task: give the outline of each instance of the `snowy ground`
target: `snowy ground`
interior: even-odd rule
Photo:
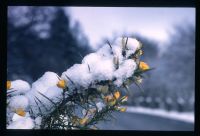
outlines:
[[[132,113],[138,113],[152,115],[166,118],[182,121],[190,123],[194,123],[194,113],[192,112],[182,112],[172,111],[168,111],[160,109],[154,109],[139,107],[133,107],[129,106],[128,108],[127,106],[127,112]]]
[[[194,129],[194,118],[193,113],[186,113],[170,112],[163,110],[158,109],[156,110],[151,109],[147,108],[137,107],[128,107],[127,112],[122,113],[118,112],[113,113],[113,114],[116,119],[106,122],[100,122],[97,126],[102,130],[140,130],[165,131],[193,131]]]

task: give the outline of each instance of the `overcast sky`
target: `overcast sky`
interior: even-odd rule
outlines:
[[[92,47],[97,47],[97,44],[101,43],[104,37],[112,38],[114,33],[120,33],[129,32],[133,33],[135,32],[139,33],[148,38],[159,41],[160,44],[166,41],[168,37],[168,33],[172,31],[172,25],[179,23],[187,23],[187,22],[195,24],[195,8],[149,8],[117,7],[71,7],[67,9],[70,14],[72,21],[79,21],[82,27],[82,29],[87,36]]]

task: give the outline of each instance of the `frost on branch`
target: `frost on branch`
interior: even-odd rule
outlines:
[[[139,86],[142,80],[142,74],[150,69],[148,65],[144,62],[140,61],[139,57],[142,55],[142,47],[140,42],[133,38],[124,37],[116,39],[114,43],[107,43],[101,48],[97,52],[86,55],[83,59],[81,64],[75,64],[62,73],[60,77],[54,72],[47,72],[30,86],[26,81],[19,80],[13,81],[7,81],[7,97],[8,95],[7,104],[7,128],[14,129],[38,129],[42,128],[61,129],[97,129],[96,124],[100,121],[105,121],[112,117],[112,112],[116,111],[125,112],[126,108],[120,106],[128,100],[128,85],[134,83]],[[124,90],[127,95],[122,95]]]

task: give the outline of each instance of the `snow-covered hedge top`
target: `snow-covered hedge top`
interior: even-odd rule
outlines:
[[[41,116],[47,115],[53,111],[56,103],[58,103],[62,98],[63,88],[58,87],[57,85],[59,81],[64,80],[67,85],[68,92],[72,92],[75,90],[81,91],[91,87],[95,88],[99,82],[104,81],[113,81],[113,83],[116,87],[120,87],[126,79],[130,78],[134,73],[138,66],[137,62],[131,57],[137,50],[141,49],[141,45],[139,41],[133,38],[117,38],[113,44],[107,44],[94,53],[89,54],[84,57],[81,64],[75,64],[64,72],[62,74],[60,78],[56,73],[52,72],[47,72],[30,86],[26,81],[18,80],[12,81],[9,86],[8,91],[7,122],[8,126],[6,127],[11,129],[20,128],[29,129],[36,128],[40,126],[41,120]],[[97,105],[101,110],[103,104],[98,102]],[[23,116],[17,116],[21,114]],[[50,99],[51,101],[47,100]]]
[[[116,79],[116,81],[114,82],[117,86],[121,86],[124,80],[131,76],[136,68],[136,62],[132,59],[128,59],[132,53],[133,54],[134,54],[136,50],[140,48],[141,46],[140,42],[135,39],[129,38],[127,41],[127,45],[126,47],[122,46],[125,45],[126,39],[127,38],[118,38],[111,46],[107,45],[104,46],[97,51],[97,52],[89,54],[84,57],[82,61],[82,64],[76,64],[62,73],[61,78],[65,80],[68,84],[69,89],[74,90],[72,89],[79,88],[77,89],[84,88],[88,88],[88,86],[97,82]],[[117,70],[115,65],[119,65],[119,67]],[[124,56],[122,54],[123,50],[125,51]],[[73,83],[70,81],[72,79]],[[118,63],[120,64],[115,64]]]

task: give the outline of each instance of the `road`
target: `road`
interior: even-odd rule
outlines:
[[[116,112],[118,113],[113,113],[113,114],[116,119],[116,120],[113,119],[112,121],[108,122],[100,122],[99,125],[96,125],[102,130],[157,130],[162,131],[162,130],[166,131],[170,130],[168,131],[193,131],[194,129],[194,125],[193,123],[189,123],[166,118],[150,115],[135,113],[126,113],[128,112],[122,113],[120,113]]]

